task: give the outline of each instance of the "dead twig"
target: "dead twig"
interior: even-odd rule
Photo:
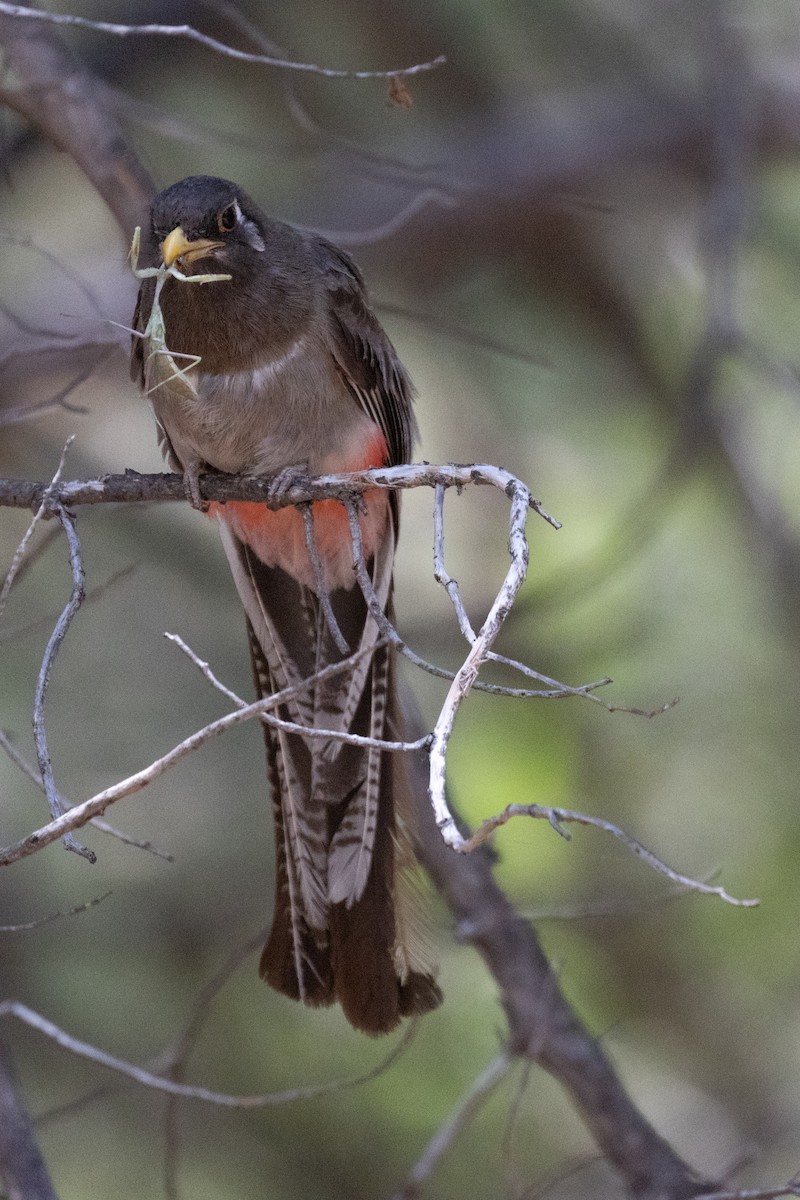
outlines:
[[[81,904],[66,910],[61,910],[31,921],[14,924],[0,925],[0,933],[7,933],[28,932],[42,927],[56,920],[80,914],[96,906],[111,895],[110,891]]]
[[[50,24],[77,27],[121,37],[156,36],[192,40],[219,54],[243,62],[266,65],[281,69],[315,74],[328,78],[365,80],[370,79],[386,79],[396,76],[411,76],[432,70],[446,63],[445,55],[440,55],[431,60],[404,67],[378,70],[347,70],[330,68],[239,50],[202,33],[190,25],[143,24],[135,25],[92,20],[72,14],[54,13],[0,1],[0,14],[29,21],[42,21]]]
[[[567,821],[604,830],[619,840],[653,869],[681,887],[689,890],[719,897],[726,902],[735,906],[754,907],[760,903],[758,899],[738,899],[732,896],[721,886],[716,886],[685,876],[671,868],[635,839],[610,821],[583,813],[561,808],[536,805],[509,804],[501,813],[483,821],[479,829],[469,839],[462,839],[456,848],[463,853],[469,853],[486,841],[495,829],[505,824],[514,817],[525,816],[535,819],[545,819],[563,837],[569,841],[571,835],[562,825]]]
[[[404,1186],[395,1196],[393,1200],[414,1200],[420,1196],[436,1165],[459,1135],[475,1117],[496,1087],[502,1082],[515,1062],[514,1057],[504,1050],[495,1058],[475,1080],[465,1095],[428,1144],[423,1154],[407,1176]]]
[[[33,715],[33,729],[39,768],[49,808],[54,819],[62,817],[66,807],[56,788],[52,764],[48,748],[45,720],[45,700],[51,672],[55,659],[73,618],[82,604],[85,594],[85,576],[74,516],[64,506],[56,505],[54,510],[67,537],[73,584],[72,592],[55,626],[47,645],[38,676],[35,692]],[[96,854],[79,844],[68,828],[64,835],[64,847],[95,863]]]
[[[281,705],[295,692],[296,688],[289,688],[239,709],[203,727],[141,770],[54,817],[52,821],[10,846],[0,850],[0,866],[7,865],[34,853],[73,830],[81,827],[118,800],[142,790],[187,755],[234,726],[257,717],[307,737],[339,740],[361,746],[373,746],[386,751],[399,752],[423,749],[430,739],[426,736],[407,742],[370,739],[333,730],[311,729],[272,716],[271,710]],[[350,668],[357,659],[357,654],[323,668],[300,686],[307,687]]]
[[[12,1016],[51,1039],[68,1052],[117,1072],[143,1086],[173,1096],[202,1101],[221,1107],[243,1109],[260,1108],[315,1098],[366,1083],[386,1071],[405,1049],[416,1028],[416,1022],[410,1022],[403,1036],[378,1065],[367,1072],[348,1079],[290,1089],[281,1092],[241,1095],[219,1092],[203,1087],[180,1083],[121,1059],[70,1035],[58,1026],[27,1006],[17,1001],[2,1001],[0,1005],[0,1017]]]

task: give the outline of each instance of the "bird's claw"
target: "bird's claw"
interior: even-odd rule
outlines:
[[[209,502],[203,498],[200,491],[199,476],[200,472],[198,464],[194,464],[184,470],[183,479],[184,494],[191,507],[204,513],[208,511]]]
[[[307,488],[311,478],[307,464],[299,463],[282,468],[268,481],[267,494],[269,502],[276,502],[284,499],[294,487]]]

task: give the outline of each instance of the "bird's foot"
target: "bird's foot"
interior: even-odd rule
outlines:
[[[186,499],[193,508],[204,513],[208,511],[209,502],[202,497],[199,483],[200,463],[194,463],[184,469],[183,476],[183,486]]]
[[[294,487],[307,488],[311,479],[307,463],[299,463],[287,466],[283,468],[270,478],[267,491],[268,501],[275,502],[283,500]]]

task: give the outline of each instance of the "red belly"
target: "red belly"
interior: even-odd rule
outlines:
[[[314,572],[306,544],[305,525],[301,514],[293,505],[274,511],[257,502],[230,501],[224,504],[211,502],[208,514],[225,523],[238,538],[250,546],[266,565],[280,567],[304,585],[315,588]],[[339,587],[350,588],[355,580],[353,569],[354,555],[346,509],[338,500],[321,500],[312,505],[316,546],[325,572],[326,585],[329,590]],[[365,510],[360,516],[361,533],[364,558],[368,560],[375,552],[384,534],[389,514],[389,497],[386,491],[374,490],[363,494]],[[378,433],[359,461],[337,466],[338,471],[354,471],[387,464],[387,448],[382,434]]]

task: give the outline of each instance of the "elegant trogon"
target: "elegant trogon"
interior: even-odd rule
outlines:
[[[368,302],[362,277],[349,256],[326,240],[265,216],[241,188],[220,178],[185,178],[155,197],[143,243],[149,265],[174,266],[184,274],[227,273],[231,280],[200,284],[167,278],[159,296],[169,357],[145,338],[155,287],[152,278],[141,285],[134,321],[132,370],[152,401],[163,451],[172,467],[183,472],[188,494],[199,504],[198,473],[205,469],[274,477],[346,471],[409,462],[416,431],[410,380]],[[370,1034],[386,1033],[404,1016],[429,1011],[440,1002],[414,881],[413,808],[405,756],[264,726],[274,814],[277,864],[273,925],[259,965],[262,976],[276,989],[313,1006],[340,1002],[349,1022]],[[260,696],[296,686],[297,690],[275,714],[299,725],[393,740],[403,733],[392,650],[382,640],[355,578],[347,513],[339,500],[322,500],[312,505],[316,565],[309,551],[304,516],[295,508],[244,502],[210,503],[246,616],[255,681]],[[359,518],[364,559],[380,604],[391,619],[393,558],[398,530],[398,495],[377,489],[366,493]],[[319,680],[314,675],[361,650],[351,666]],[[336,621],[325,612],[323,589]]]

